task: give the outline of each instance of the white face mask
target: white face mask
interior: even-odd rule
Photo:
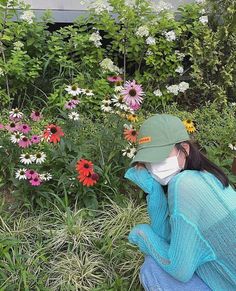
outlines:
[[[177,156],[169,157],[162,162],[160,163],[145,163],[146,168],[147,168],[153,177],[154,178],[162,185],[167,185],[168,183],[171,179],[174,176],[182,170],[179,166],[178,159],[177,160],[180,151],[179,151]]]

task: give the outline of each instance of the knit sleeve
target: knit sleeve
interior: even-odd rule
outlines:
[[[197,228],[181,214],[175,214],[170,216],[171,232],[171,236],[170,243],[168,243],[152,230],[149,224],[140,224],[135,226],[131,231],[128,238],[130,243],[136,244],[142,252],[153,257],[153,258],[159,266],[173,277],[181,282],[185,282],[189,281],[198,267],[202,264],[215,259],[215,253],[207,242],[201,235]]]
[[[168,206],[167,199],[165,195],[162,187],[150,174],[145,168],[137,169],[133,167],[128,170],[125,174],[125,178],[126,178],[133,182],[141,188],[144,192],[148,193],[146,198],[147,202],[147,209],[150,219],[151,223],[151,227],[155,233],[164,239],[168,241],[170,237],[170,225],[168,215],[169,211],[168,210]]]

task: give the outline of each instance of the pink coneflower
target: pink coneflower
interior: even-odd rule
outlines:
[[[5,126],[4,125],[0,123],[0,130],[4,130],[5,128]]]
[[[41,120],[43,116],[42,115],[39,111],[33,111],[30,116],[33,121],[37,121]]]
[[[74,101],[70,100],[71,101],[66,102],[64,106],[66,109],[72,109],[76,108],[76,103],[75,105]]]
[[[35,144],[42,142],[41,141],[41,137],[37,135],[33,135],[31,138],[31,142]]]
[[[141,106],[141,104],[136,103],[135,105],[131,105],[130,108],[135,111],[139,109]]]
[[[30,126],[26,124],[21,124],[18,126],[18,130],[23,133],[26,134],[31,130]]]
[[[36,177],[30,180],[29,181],[32,186],[39,186],[41,183],[42,182],[39,176],[37,177]]]
[[[121,82],[124,80],[119,76],[108,76],[107,79],[108,81],[116,83],[117,82]]]
[[[78,97],[76,96],[74,96],[73,99],[69,100],[76,105],[80,103],[80,100],[76,98]]]
[[[17,123],[13,122],[9,123],[11,124],[5,126],[5,127],[8,131],[13,132],[18,131],[18,127]]]
[[[31,141],[28,137],[24,136],[22,138],[18,143],[20,147],[25,148],[29,147],[31,145]]]
[[[131,83],[131,81],[127,81],[125,85],[124,84],[124,88],[121,92],[122,96],[123,94],[124,99],[123,99],[126,104],[131,107],[134,106],[136,106],[136,104],[140,105],[142,102],[143,98],[141,97],[144,93],[142,89],[142,85],[137,85],[134,79]]]
[[[33,179],[39,176],[39,174],[35,171],[31,169],[30,169],[26,171],[25,174],[28,179]]]

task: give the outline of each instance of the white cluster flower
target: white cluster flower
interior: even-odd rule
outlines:
[[[155,12],[159,13],[165,10],[169,10],[173,8],[174,7],[170,4],[163,1],[158,1],[158,4],[151,3],[154,5],[152,5]]]
[[[146,43],[149,45],[155,45],[156,43],[156,41],[154,37],[149,36],[146,40]]]
[[[111,8],[109,5],[105,4],[103,0],[98,0],[94,2],[90,5],[90,9],[94,9],[95,13],[99,15],[100,14],[105,11],[109,11],[108,12],[112,9]]]
[[[79,120],[79,113],[73,111],[69,113],[68,116],[69,119],[72,120],[76,121]]]
[[[165,36],[168,41],[172,41],[176,40],[176,35],[174,31],[172,30],[168,32],[165,32],[164,34]]]
[[[24,47],[24,44],[20,41],[15,42],[13,43],[14,49],[15,50],[21,50],[22,47]]]
[[[208,16],[201,16],[199,19],[199,21],[203,24],[207,24],[208,22]]]
[[[156,89],[153,93],[155,96],[160,97],[163,95],[160,89]]]
[[[236,142],[235,144],[231,144],[231,142],[228,146],[231,150],[235,150],[236,152]]]
[[[89,39],[89,40],[93,42],[96,47],[100,47],[102,44],[100,40],[102,39],[102,38],[99,33],[99,31],[95,31],[97,32],[92,33]]]
[[[135,34],[138,36],[142,37],[147,36],[145,37],[149,36],[149,30],[147,26],[145,24],[144,26],[140,26],[138,29]]]
[[[0,68],[0,76],[3,76],[4,74],[4,72],[2,68]]]
[[[33,19],[35,16],[33,12],[29,10],[25,11],[24,12],[21,16],[20,18],[25,21],[29,23],[30,24],[34,23],[33,22]]]
[[[177,66],[179,67],[174,71],[180,74],[183,74],[184,70],[185,69],[181,66]]]
[[[107,58],[105,58],[101,63],[100,61],[100,65],[104,72],[108,71],[116,73],[119,73],[120,71],[118,67],[114,65],[113,61],[111,59]]]
[[[185,82],[181,82],[179,85],[175,85],[167,86],[166,88],[168,92],[174,94],[174,95],[178,95],[179,92],[183,92],[182,93],[186,91],[188,88],[189,90],[189,83]]]
[[[133,158],[136,152],[136,148],[131,144],[129,144],[126,148],[122,150],[122,155],[125,156],[126,156],[131,159]]]

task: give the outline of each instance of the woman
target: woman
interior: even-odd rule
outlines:
[[[188,290],[194,291],[198,290],[231,291],[236,291],[236,193],[230,185],[226,176],[221,169],[207,159],[194,145],[180,119],[172,115],[166,114],[156,114],[145,121],[139,130],[137,153],[131,163],[132,167],[126,172],[125,177],[136,184],[147,193],[147,208],[150,219],[150,224],[138,224],[131,231],[128,238],[130,243],[137,245],[146,256],[140,272],[140,280],[145,290],[181,291]],[[167,196],[164,190],[167,186]]]

